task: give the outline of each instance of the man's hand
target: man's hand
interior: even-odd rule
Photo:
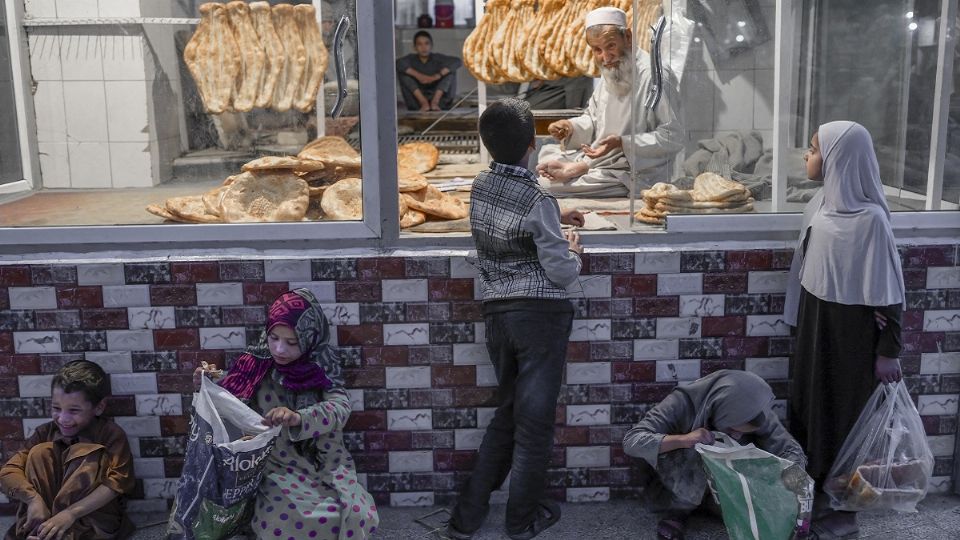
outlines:
[[[562,119],[551,123],[548,127],[548,131],[557,141],[563,141],[573,133],[573,124],[568,120]]]
[[[697,443],[706,444],[713,444],[715,440],[714,434],[710,431],[704,428],[699,428],[683,436],[686,448],[693,448]]]
[[[580,177],[589,170],[589,165],[584,162],[569,162],[558,160],[553,160],[538,164],[536,173],[552,182],[563,182]]]
[[[574,209],[562,210],[560,220],[561,224],[571,225],[577,227],[581,227],[584,225],[585,221],[584,215],[578,210]]]
[[[49,519],[51,515],[49,510],[40,496],[36,496],[28,502],[25,529],[33,534],[39,526]]]
[[[293,427],[301,425],[301,419],[300,414],[285,407],[278,407],[271,410],[264,415],[263,424],[270,426],[280,426]]]
[[[605,155],[614,150],[622,147],[622,141],[620,136],[616,135],[607,135],[599,140],[594,147],[586,145],[582,145],[581,149],[587,157],[594,159]]]
[[[37,530],[37,536],[42,540],[60,540],[68,531],[72,527],[76,520],[72,512],[68,508],[58,513],[41,524]]]
[[[575,231],[564,231],[564,238],[568,240],[569,244],[568,249],[582,256],[583,251],[583,247],[580,243],[580,239],[579,234]]]
[[[882,383],[892,383],[899,382],[902,378],[902,372],[899,360],[898,358],[893,358],[877,355],[875,363],[875,375]]]

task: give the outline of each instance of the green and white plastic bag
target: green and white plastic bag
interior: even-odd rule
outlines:
[[[733,540],[749,539],[754,540],[783,540],[806,535],[809,527],[809,518],[812,507],[814,482],[800,466],[755,447],[753,444],[742,446],[723,434],[717,434],[716,442],[711,445],[697,444],[695,448],[702,458],[712,494],[722,510],[723,520],[729,536]]]

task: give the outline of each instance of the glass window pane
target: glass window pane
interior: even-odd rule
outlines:
[[[956,42],[956,47],[952,54],[952,58],[948,57],[953,64],[953,77],[952,84],[947,83],[952,89],[949,104],[949,114],[947,124],[947,143],[944,167],[944,182],[942,199],[945,203],[942,208],[955,210],[960,202],[960,38]],[[954,36],[960,35],[960,14],[958,19],[952,22]]]
[[[5,126],[0,133],[0,185],[15,182],[23,179],[19,139],[18,121],[14,96],[14,86],[9,46],[8,33],[16,31],[15,27],[7,24],[5,0],[0,0],[0,125]]]

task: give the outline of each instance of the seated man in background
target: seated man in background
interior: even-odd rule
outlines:
[[[398,76],[404,101],[408,110],[435,111],[451,108],[456,91],[456,71],[462,64],[460,58],[432,52],[433,41],[431,35],[425,31],[418,31],[414,37],[414,48],[416,52],[398,59],[396,63]]]

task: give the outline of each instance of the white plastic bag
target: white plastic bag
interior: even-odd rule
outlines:
[[[917,503],[925,497],[934,462],[919,414],[903,382],[892,384],[880,384],[875,391],[846,439],[828,476],[824,490],[831,497],[831,505],[834,509],[849,511],[883,510],[892,509],[905,512],[915,512]]]

